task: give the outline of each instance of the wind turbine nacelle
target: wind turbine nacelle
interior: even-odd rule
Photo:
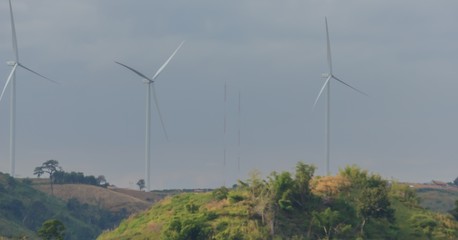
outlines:
[[[326,73],[322,73],[321,76],[323,78],[328,78],[330,74]]]
[[[143,78],[142,80],[144,84],[148,84],[153,82],[147,79],[145,79]]]
[[[17,63],[14,61],[8,61],[5,63],[9,66],[13,66]]]

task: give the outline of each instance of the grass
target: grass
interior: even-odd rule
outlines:
[[[15,179],[6,174],[0,173],[0,238],[17,239],[25,237],[29,239],[37,239],[36,233],[44,221],[51,219],[56,219],[62,222],[66,228],[66,239],[93,239],[100,234],[103,228],[113,227],[119,223],[119,219],[123,216],[124,212],[114,214],[97,206],[81,203],[73,200],[72,205],[67,204],[66,198],[59,199],[47,193],[46,190],[50,190],[49,185],[41,184],[35,186],[31,180],[25,179]],[[67,189],[80,197],[90,198],[94,188],[84,186],[75,188],[71,187]],[[76,188],[81,188],[92,189],[84,193],[76,190]],[[55,190],[64,189],[66,186],[58,186]],[[34,187],[47,189],[43,191],[36,190]],[[100,200],[96,194],[95,200]]]
[[[451,210],[455,207],[455,201],[458,200],[458,191],[454,190],[450,190],[434,188],[422,188],[417,190],[417,195],[420,199],[420,205],[425,208],[431,210],[445,213]]]
[[[72,198],[77,198],[80,202],[98,206],[114,212],[118,212],[123,208],[130,213],[134,213],[145,210],[152,205],[148,202],[129,195],[103,188],[90,185],[76,184],[54,184],[54,195],[62,200],[67,201]],[[51,191],[49,185],[34,185],[34,188],[51,195]]]
[[[258,228],[257,224],[252,220],[247,217],[247,210],[242,201],[231,205],[228,200],[218,201],[213,200],[211,193],[184,193],[164,200],[155,205],[149,210],[131,217],[120,224],[118,228],[110,232],[103,233],[98,239],[127,239],[131,238],[138,239],[162,239],[162,233],[165,227],[177,218],[182,219],[211,219],[208,223],[212,229],[220,229],[219,233],[214,237],[217,239],[223,239],[227,236],[235,235],[238,232],[248,235],[254,235]],[[195,213],[192,212],[192,207],[196,208]]]
[[[252,203],[246,192],[238,190],[230,190],[227,199],[216,200],[211,193],[186,193],[167,198],[161,201],[148,210],[130,217],[122,222],[118,228],[104,233],[97,239],[103,240],[112,239],[166,239],[171,236],[166,234],[171,226],[178,223],[183,227],[190,221],[201,229],[211,228],[211,239],[269,239],[269,229],[266,223],[262,223],[260,216],[253,215]],[[391,236],[395,239],[455,239],[457,235],[458,223],[447,215],[426,210],[413,202],[409,202],[394,194],[390,199],[391,205],[395,210],[395,221],[392,225],[386,220],[377,220],[369,219],[364,232],[369,233],[372,238],[381,239]],[[285,236],[296,239],[305,239],[307,230],[303,227],[312,220],[312,216],[303,212],[290,212],[278,215],[276,221],[278,230],[283,232],[276,237]],[[356,232],[352,234],[358,234],[359,222],[353,222]],[[188,239],[189,235],[182,237],[174,235],[171,239]],[[433,222],[431,227],[424,225]]]

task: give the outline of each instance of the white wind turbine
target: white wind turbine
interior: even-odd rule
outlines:
[[[325,18],[326,31],[327,43],[327,58],[329,69],[329,73],[323,75],[326,79],[314,103],[313,107],[314,109],[319,99],[325,88],[327,88],[327,98],[326,121],[326,174],[330,176],[330,169],[329,165],[330,157],[330,109],[330,90],[331,78],[354,90],[362,94],[367,96],[367,94],[359,90],[344,82],[335,76],[332,71],[332,65],[331,52],[328,27],[327,18]]]
[[[182,41],[172,54],[167,60],[157,71],[152,78],[150,78],[138,71],[124,64],[119,62],[114,62],[130,70],[139,76],[144,79],[145,84],[147,84],[147,91],[146,114],[146,122],[145,157],[145,166],[146,164],[145,173],[145,182],[147,191],[151,191],[150,180],[150,136],[151,114],[151,109],[150,105],[151,101],[151,92],[152,90],[155,103],[163,130],[167,139],[167,134],[165,129],[163,120],[161,115],[154,85],[154,81],[167,65],[178,51],[181,47],[183,45],[184,41]]]
[[[0,101],[1,101],[7,88],[9,84],[11,84],[10,107],[10,174],[13,178],[15,175],[15,136],[16,102],[16,79],[15,74],[18,67],[20,67],[40,77],[56,83],[52,80],[38,73],[23,65],[19,60],[18,46],[17,41],[16,32],[13,13],[11,0],[9,0],[9,4],[11,24],[12,36],[12,41],[14,56],[15,57],[14,61],[7,61],[7,65],[12,66],[12,69],[8,77],[0,96]]]

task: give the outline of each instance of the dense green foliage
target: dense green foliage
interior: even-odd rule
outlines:
[[[53,184],[84,184],[105,187],[109,185],[104,176],[102,175],[96,177],[92,175],[86,176],[81,172],[65,172],[59,164],[58,160],[49,160],[44,162],[41,166],[36,167],[33,174],[39,177],[45,173],[49,175],[50,180],[51,190]]]
[[[406,185],[388,182],[376,174],[371,174],[354,166],[345,168],[336,176],[314,177],[314,167],[303,163],[298,163],[294,174],[287,172],[273,173],[263,180],[258,172],[253,172],[247,181],[240,181],[236,188],[230,189],[223,187],[215,190],[211,193],[186,193],[163,200],[147,211],[125,220],[113,231],[102,234],[98,239],[166,239],[173,240],[196,239],[458,239],[458,224],[450,215],[434,213],[419,207],[415,192]]]
[[[56,171],[53,175],[53,182],[56,184],[84,184],[98,186],[106,187],[108,184],[103,176],[96,177],[92,175],[85,176],[84,173],[80,172],[66,172],[62,170],[60,171]]]
[[[141,179],[136,182],[138,183],[136,183],[139,188],[139,190],[141,190],[145,188],[146,186],[144,179]]]
[[[43,239],[46,240],[63,240],[65,236],[65,227],[62,222],[59,221],[55,219],[51,219],[46,221],[45,221],[42,226],[38,231],[38,236]]]
[[[65,233],[65,239],[93,239],[105,229],[112,228],[118,224],[122,218],[126,217],[125,213],[114,214],[98,207],[79,203],[76,199],[72,199],[66,203],[54,197],[34,189],[31,185],[30,180],[25,179],[21,181],[13,178],[6,174],[0,173],[0,237],[14,238],[27,237],[37,239],[37,231],[41,228],[43,223],[50,219],[55,219],[63,223],[66,228]]]

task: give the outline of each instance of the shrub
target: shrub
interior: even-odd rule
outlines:
[[[227,199],[227,198],[229,191],[226,187],[223,186],[223,187],[216,189],[212,192],[212,194],[213,198],[214,198],[219,201],[226,199]]]
[[[242,201],[245,199],[244,196],[241,195],[236,193],[230,193],[228,197],[229,197],[229,199],[230,203],[234,203]]]

